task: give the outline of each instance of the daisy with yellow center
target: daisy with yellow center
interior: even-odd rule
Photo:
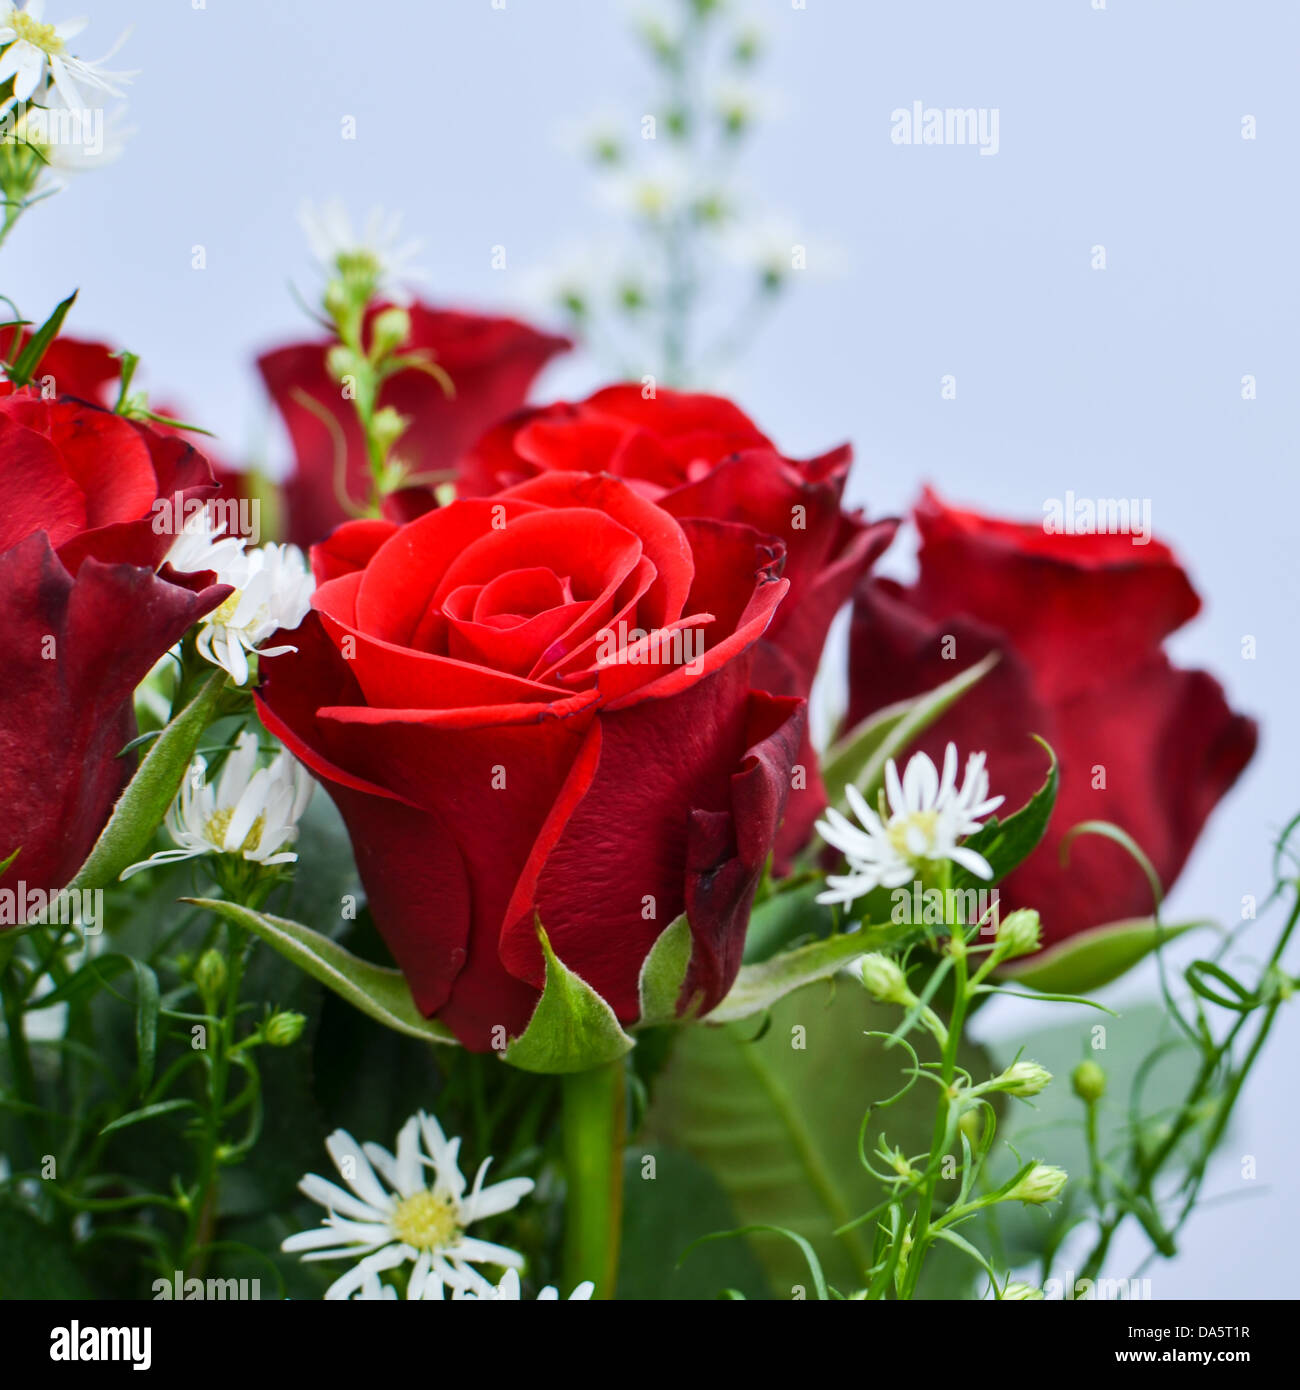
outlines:
[[[271,656],[295,650],[292,645],[264,646],[273,634],[298,628],[309,610],[315,583],[303,554],[296,546],[270,544],[249,550],[243,540],[216,531],[206,510],[190,520],[169,551],[167,561],[175,571],[184,573],[213,572],[218,583],[231,585],[233,592],[199,623],[195,647],[206,660],[225,669],[237,685],[245,685],[251,674],[249,653]]]
[[[310,799],[314,784],[303,766],[282,749],[267,766],[260,766],[258,734],[246,729],[228,756],[215,787],[207,778],[207,762],[200,756],[166,815],[165,825],[176,847],[161,851],[123,871],[123,880],[147,868],[210,854],[232,855],[269,867],[295,861],[298,855],[291,848],[298,834],[298,823]]]
[[[88,21],[80,19],[54,24],[44,22],[45,0],[29,0],[25,8],[10,4],[0,5],[0,83],[13,80],[12,97],[5,104],[6,109],[16,103],[48,97],[47,81],[69,109],[84,110],[87,104],[80,89],[83,85],[120,98],[122,85],[134,74],[109,72],[102,66],[125,38],[125,34],[108,54],[97,60],[83,60],[67,52],[67,43],[81,32]]]
[[[982,827],[984,819],[1002,804],[1004,797],[989,797],[989,780],[983,752],[970,755],[961,787],[957,785],[958,755],[954,743],[947,744],[942,775],[924,752],[913,755],[901,778],[894,760],[887,762],[885,773],[887,803],[882,795],[879,812],[872,809],[854,785],[845,788],[849,803],[860,827],[832,807],[816,828],[823,839],[846,856],[849,873],[827,876],[827,889],[818,895],[817,902],[847,905],[879,887],[894,889],[914,881],[927,866],[946,860],[957,864],[984,881],[992,877],[992,868],[978,852],[959,843]]]
[[[376,1143],[358,1144],[347,1131],[337,1130],[326,1139],[327,1150],[347,1188],[311,1173],[298,1184],[302,1193],[327,1210],[322,1225],[286,1238],[281,1249],[310,1261],[353,1259],[358,1261],[327,1289],[325,1299],[388,1299],[397,1295],[378,1278],[384,1272],[409,1263],[408,1298],[440,1300],[447,1295],[495,1298],[498,1288],[474,1267],[485,1264],[514,1272],[524,1264],[521,1254],[467,1233],[475,1221],[513,1209],[535,1186],[530,1178],[514,1178],[484,1186],[489,1159],[483,1161],[471,1186],[459,1170],[459,1139],[448,1140],[435,1118],[420,1111],[402,1126],[394,1154]]]

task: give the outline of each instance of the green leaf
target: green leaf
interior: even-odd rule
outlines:
[[[710,1023],[734,1022],[766,1010],[789,993],[815,981],[828,978],[857,957],[880,949],[897,949],[913,936],[921,934],[919,927],[890,925],[866,926],[855,932],[843,933],[799,947],[757,964],[742,966],[730,991],[707,1018]]]
[[[747,1299],[764,1300],[772,1297],[759,1261],[746,1241],[716,1242],[696,1249],[689,1260],[683,1260],[684,1252],[702,1237],[735,1227],[740,1223],[722,1186],[702,1163],[671,1145],[658,1143],[653,1150],[627,1149],[624,1166],[624,1205],[617,1296],[622,1302],[636,1299],[705,1300],[716,1298],[723,1289],[736,1289]]]
[[[643,962],[639,979],[640,1027],[676,1020],[677,1006],[691,958],[693,941],[687,916],[683,913],[661,933]]]
[[[21,852],[21,847],[16,849],[4,859],[0,861],[0,876],[2,876],[12,865],[18,857]]]
[[[57,335],[77,295],[75,290],[71,295],[61,302],[46,321],[33,334],[13,364],[7,368],[8,378],[17,386],[27,385],[32,379],[46,350]]]
[[[160,993],[158,980],[153,970],[143,961],[132,959],[131,966],[136,982],[137,1087],[140,1095],[144,1096],[153,1081],[157,1049],[157,1028],[160,1006]]]
[[[834,934],[837,914],[830,905],[816,903],[816,895],[825,888],[824,877],[818,872],[805,882],[782,881],[774,892],[754,905],[751,913],[745,941],[744,964],[750,964],[768,959],[779,951],[815,938],[824,939]],[[870,921],[871,914],[865,911],[860,915]]]
[[[454,1044],[457,1039],[444,1024],[424,1018],[417,1009],[401,971],[368,963],[331,939],[299,923],[220,900],[184,899],[258,935],[287,959],[367,1015],[395,1031],[435,1043]]]
[[[117,803],[107,824],[70,885],[70,890],[103,888],[115,882],[124,869],[146,857],[153,836],[177,793],[226,682],[226,673],[218,669],[202,684],[189,703],[172,720],[155,741]]]
[[[0,1300],[57,1299],[88,1299],[100,1293],[88,1281],[67,1238],[57,1229],[42,1223],[29,1213],[15,1206],[0,1202]]]
[[[198,1109],[197,1103],[188,1099],[174,1099],[145,1106],[131,1111],[117,1118],[104,1127],[100,1132],[101,1137],[142,1122],[165,1115],[188,1109]]]
[[[543,993],[523,1034],[508,1043],[503,1060],[524,1071],[550,1074],[565,1074],[587,1070],[616,1060],[634,1047],[634,1040],[624,1032],[608,1003],[590,986],[559,961],[539,920],[535,925],[547,965]]]
[[[1065,941],[1002,968],[1002,975],[1043,993],[1087,994],[1120,977],[1155,949],[1163,941],[1169,941],[1188,931],[1216,925],[1210,920],[1199,920],[1159,927],[1150,917],[1116,922],[1081,932]]]
[[[659,1075],[644,1128],[643,1146],[655,1154],[665,1145],[684,1150],[706,1166],[727,1194],[739,1225],[779,1226],[811,1242],[828,1282],[843,1290],[865,1287],[873,1234],[868,1226],[834,1235],[835,1230],[880,1204],[886,1193],[858,1159],[859,1129],[869,1103],[899,1092],[914,1064],[905,1047],[887,1049],[867,1031],[889,1031],[900,1018],[900,1010],[873,1002],[860,985],[846,980],[834,991],[819,985],[790,995],[772,1006],[770,1026],[756,1039],[754,1024],[679,1029],[670,1059]],[[889,1108],[873,1114],[866,1147],[872,1148],[882,1132],[907,1153],[927,1152],[934,1121],[934,1088],[916,1085]],[[794,1285],[810,1288],[808,1265],[800,1250],[789,1242],[761,1237],[746,1242],[766,1271],[775,1296],[788,1298]],[[960,1063],[974,1074],[993,1074],[985,1054],[972,1047],[963,1051]],[[938,1048],[927,1035],[913,1039],[923,1062],[935,1060]],[[935,1260],[936,1276],[966,1262],[955,1253]],[[959,1190],[956,1181],[939,1185],[939,1198],[948,1200]]]
[[[980,853],[993,869],[993,882],[999,881],[1025,860],[1041,841],[1049,823],[1059,787],[1059,770],[1055,753],[1044,740],[1035,735],[1035,739],[1047,753],[1050,763],[1044,784],[1026,804],[1002,821],[995,816],[964,842],[964,847]],[[953,888],[976,886],[985,881],[958,866],[953,875]]]
[[[821,766],[828,804],[846,810],[845,787],[852,781],[868,800],[872,801],[883,782],[885,765],[892,758],[897,759],[908,746],[997,663],[998,653],[990,653],[984,659],[947,681],[922,695],[875,712],[828,750]]]

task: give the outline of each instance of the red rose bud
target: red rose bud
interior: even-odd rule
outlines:
[[[1119,846],[1089,835],[1071,842],[1067,867],[1060,864],[1062,839],[1076,823],[1095,819],[1113,821],[1129,833],[1149,856],[1166,890],[1177,876],[1211,810],[1234,782],[1256,749],[1256,725],[1229,709],[1219,684],[1205,672],[1177,670],[1161,649],[1165,638],[1198,612],[1201,602],[1171,551],[1145,534],[1050,534],[1042,526],[1012,523],[950,508],[928,491],[915,511],[921,538],[919,578],[909,589],[884,579],[866,579],[856,593],[850,647],[850,723],[932,688],[995,650],[999,663],[926,733],[917,745],[936,756],[947,741],[987,751],[989,766],[1010,808],[1026,802],[1042,781],[1042,751],[1029,735],[1045,737],[1060,760],[1060,790],[1043,844],[1000,887],[1004,910],[1024,904],[1041,909],[1044,944],[1050,946],[1088,928],[1152,913],[1152,893],[1142,871]]]
[[[623,1024],[638,1019],[640,968],[662,931],[685,911],[693,947],[677,1008],[707,1011],[723,997],[738,971],[752,897],[782,816],[804,721],[805,701],[751,690],[753,652],[788,586],[780,576],[780,548],[748,526],[715,520],[677,520],[617,478],[551,470],[489,499],[459,501],[404,525],[350,522],[314,550],[315,610],[292,638],[299,651],[265,661],[259,703],[266,724],[325,784],[346,820],[374,917],[426,1017],[436,1015],[475,1051],[500,1047],[524,1031],[545,982],[539,922],[558,960],[603,997]]]
[[[892,541],[898,522],[891,519],[868,524],[859,513],[843,511],[842,498],[853,456],[848,444],[805,462],[788,458],[732,403],[720,397],[660,389],[648,400],[638,384],[603,389],[585,401],[524,411],[487,433],[460,464],[458,489],[461,496],[484,496],[524,479],[560,469],[612,473],[678,518],[742,522],[778,539],[786,548],[785,576],[791,588],[755,652],[754,684],[774,694],[808,696],[831,622],[862,576]],[[816,758],[806,735],[797,762],[806,769],[806,785],[794,793],[778,848],[778,867],[807,840],[814,820],[825,804]]]
[[[520,406],[537,374],[552,356],[572,346],[566,338],[545,334],[514,320],[441,310],[417,303],[399,312],[409,315],[410,331],[401,351],[429,355],[451,378],[455,394],[449,397],[437,378],[416,367],[393,375],[380,390],[378,404],[409,420],[396,451],[413,475],[446,472],[484,430]],[[370,475],[364,439],[352,402],[344,396],[326,361],[330,344],[322,341],[277,348],[258,359],[263,379],[289,431],[296,463],[285,485],[289,540],[304,546],[321,539],[349,515],[336,496],[336,434],[321,417],[322,410],[335,419],[345,445],[346,492],[361,506],[369,499]],[[384,501],[386,514],[398,521],[412,519],[434,506],[432,486],[422,484],[397,491]],[[379,305],[367,314],[366,340],[369,347],[375,331],[391,336],[396,323],[389,306]]]
[[[35,389],[0,391],[0,469],[6,501],[0,516],[0,602],[5,614],[0,639],[0,842],[0,862],[20,850],[10,873],[46,890],[65,886],[89,852],[131,770],[131,760],[117,756],[134,735],[133,690],[168,648],[230,593],[225,586],[205,586],[205,577],[156,573],[175,537],[157,520],[182,515],[216,490],[208,464],[191,446],[70,398],[43,400]]]

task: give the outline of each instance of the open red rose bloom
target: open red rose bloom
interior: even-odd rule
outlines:
[[[373,913],[424,1014],[439,1016],[471,1049],[486,1050],[523,1031],[544,985],[545,967],[535,923],[541,922],[559,959],[603,996],[624,1023],[637,1019],[639,969],[660,933],[685,910],[694,947],[678,1009],[706,1011],[724,995],[738,971],[752,895],[777,833],[804,724],[804,700],[751,689],[753,651],[786,589],[781,543],[738,521],[674,517],[617,477],[549,470],[489,498],[461,500],[400,527],[384,520],[346,523],[312,553],[320,585],[312,613],[293,638],[299,651],[266,661],[259,701],[267,726],[325,782],[348,824]]]

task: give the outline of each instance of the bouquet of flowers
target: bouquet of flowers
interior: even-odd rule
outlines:
[[[665,85],[660,135],[688,176],[651,195],[614,136],[595,143],[596,166],[631,184],[642,266],[600,292],[564,285],[565,333],[413,299],[399,228],[379,216],[356,236],[338,207],[308,219],[322,273],[311,339],[266,352],[257,365],[294,448],[293,471],[279,483],[221,460],[206,436],[137,390],[135,355],[75,336],[74,296],[30,320],[14,300],[0,334],[0,597],[0,1296],[48,1297],[1037,1299],[1115,1296],[1111,1241],[1127,1225],[1170,1257],[1274,1018],[1295,987],[1283,956],[1300,907],[1290,828],[1278,839],[1275,900],[1232,929],[1161,917],[1162,897],[1255,748],[1256,731],[1209,674],[1176,667],[1164,646],[1201,603],[1175,553],[1148,533],[1000,520],[925,492],[908,519],[847,508],[851,447],[790,458],[734,400],[703,392],[698,303],[722,281],[707,268],[737,218],[725,187],[700,182],[699,143],[743,144],[749,108],[692,96],[693,57],[722,32],[718,6],[693,0],[642,36]],[[90,91],[117,94],[127,77],[71,55],[77,36],[31,1],[0,19],[4,234],[50,190]],[[585,400],[525,404],[540,370],[612,314],[625,370]],[[970,1025],[1010,994],[1070,1020],[998,1056]],[[753,261],[736,332],[783,292],[804,248]],[[1096,993],[1154,953],[1160,998],[1120,1017]],[[877,569],[903,527],[921,539],[915,580],[903,585]],[[823,730],[808,712],[835,678],[847,682],[845,715]],[[758,60],[753,35],[727,31],[728,62],[744,70]],[[1196,928],[1208,944],[1175,968],[1167,944]],[[849,605],[847,644],[827,637]]]

